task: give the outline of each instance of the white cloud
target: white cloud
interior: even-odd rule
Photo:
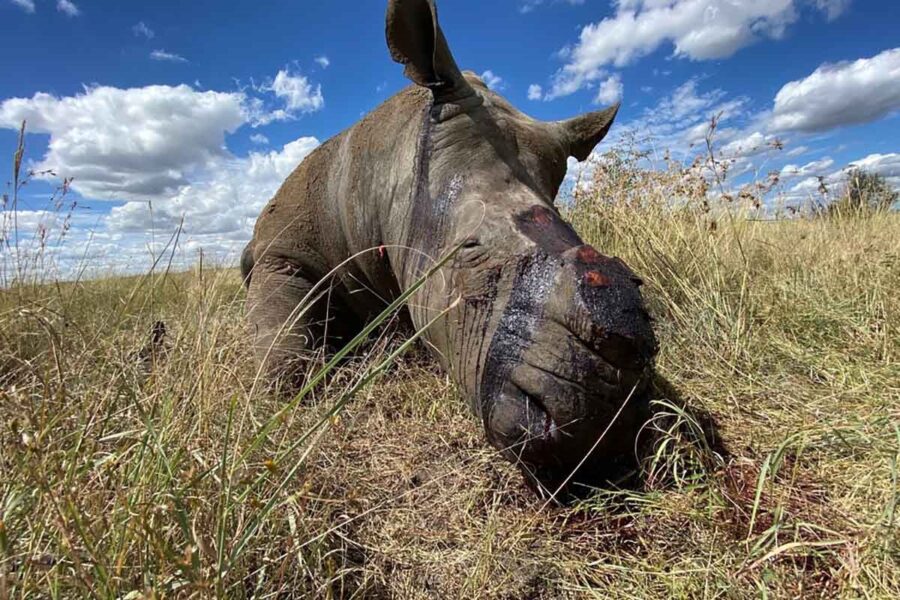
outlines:
[[[184,226],[176,262],[181,267],[196,261],[196,251],[203,247],[205,256],[231,265],[250,236],[253,224],[261,209],[296,166],[320,143],[313,137],[302,137],[276,151],[255,151],[244,157],[236,157],[225,148],[225,135],[254,120],[255,102],[243,93],[200,92],[183,85],[178,87],[156,86],[126,90],[104,87],[88,88],[74,97],[59,98],[46,94],[0,102],[0,128],[17,128],[22,119],[28,119],[30,132],[51,135],[47,154],[35,169],[54,168],[60,177],[75,177],[71,189],[89,200],[125,200],[105,217],[80,208],[69,221],[51,211],[22,211],[19,224],[32,235],[47,227],[55,237],[65,221],[69,228],[64,244],[47,249],[63,276],[72,277],[83,255],[97,268],[133,271],[146,270],[151,261],[149,249],[157,253],[183,218]]]
[[[219,234],[232,237],[237,240],[248,240],[252,226],[261,209],[287,177],[306,156],[320,144],[316,138],[304,137],[284,146],[281,151],[262,153],[253,152],[246,158],[224,157],[209,167],[197,179],[174,194],[154,201],[152,218],[147,202],[131,202],[113,209],[106,224],[110,232],[137,233],[149,231],[151,226],[163,230],[173,230],[184,217],[187,235]]]
[[[879,154],[875,153],[850,163],[849,167],[854,167],[879,174],[887,178],[894,188],[900,190],[900,153]]]
[[[318,65],[324,69],[329,67],[331,63],[329,58],[325,55],[321,55],[313,59]]]
[[[702,141],[707,134],[713,118],[718,120],[717,140],[724,143],[735,136],[735,131],[722,127],[729,122],[746,117],[745,105],[748,99],[741,97],[729,99],[724,91],[717,89],[706,91],[698,90],[698,79],[691,79],[675,89],[670,95],[664,97],[653,107],[645,109],[644,113],[636,120],[618,127],[618,135],[628,135],[632,132],[643,138],[648,136],[653,139],[656,146],[676,152],[683,151],[685,147]]]
[[[70,0],[58,0],[57,5],[57,10],[71,17],[79,16],[80,12],[79,8]]]
[[[762,153],[772,149],[776,137],[759,131],[754,132],[737,137],[721,147],[720,154],[726,158],[733,159],[748,158]]]
[[[160,49],[150,52],[150,58],[154,60],[181,63],[185,63],[189,62],[187,59],[177,54],[171,53]]]
[[[36,8],[34,0],[11,0],[12,3],[18,6],[24,10],[28,13],[34,13]]]
[[[694,60],[705,60],[726,58],[743,48],[763,38],[781,38],[787,27],[797,19],[799,7],[805,0],[617,0],[615,15],[584,27],[576,44],[561,51],[568,63],[554,75],[552,87],[548,95],[551,99],[571,94],[605,77],[609,66],[623,67],[656,50],[667,42],[674,46],[674,56]],[[817,8],[835,15],[834,2],[818,2]]]
[[[571,5],[580,5],[584,4],[584,0],[522,0],[519,9],[521,13],[527,13],[531,12],[543,4],[552,3],[558,3],[562,2]]]
[[[502,78],[498,76],[490,70],[487,70],[480,74],[480,78],[484,81],[488,88],[494,91],[501,91],[505,86]]]
[[[191,173],[226,155],[225,134],[234,131],[250,119],[247,97],[240,93],[199,92],[185,85],[176,87],[160,86],[126,89],[103,87],[88,88],[76,96],[60,98],[44,93],[35,94],[32,98],[13,98],[0,103],[0,128],[14,128],[27,119],[29,132],[50,134],[48,152],[37,168],[54,170],[60,177],[75,177],[74,188],[86,197],[102,199],[139,199],[157,197],[187,184]]]
[[[844,13],[851,3],[851,0],[814,0],[818,9],[825,12],[828,20],[831,21],[837,18]]]
[[[527,96],[529,100],[541,100],[543,93],[543,89],[541,85],[535,84],[531,84],[528,89]]]
[[[592,174],[598,162],[603,160],[602,153],[611,148],[621,148],[627,156],[630,151],[646,152],[648,157],[647,168],[656,168],[659,164],[658,160],[665,154],[676,160],[684,160],[689,163],[698,151],[692,147],[704,139],[708,132],[713,117],[718,117],[720,125],[715,138],[721,143],[727,143],[738,135],[737,129],[723,125],[746,118],[745,106],[747,98],[728,99],[723,90],[702,91],[698,89],[698,80],[692,78],[661,99],[656,105],[645,109],[639,117],[629,122],[617,122],[609,136],[587,162],[579,163],[574,159],[569,159],[567,176],[562,189],[564,194],[576,187],[584,191],[592,186]],[[705,147],[698,152],[706,153]]]
[[[836,176],[832,174],[827,176],[820,177],[812,176],[804,179],[791,187],[784,196],[784,200],[791,202],[800,202],[812,198],[818,201],[822,200],[821,190],[824,184],[826,190],[830,190],[841,183],[842,176],[842,172],[838,172]]]
[[[622,99],[624,88],[619,74],[615,74],[604,81],[599,85],[598,93],[594,101],[597,104],[606,104],[604,105],[614,104]]]
[[[819,132],[842,126],[869,122],[883,117],[900,108],[900,47],[880,53],[872,58],[865,58],[850,62],[822,65],[807,78],[786,84],[776,95],[770,122],[771,127],[776,130],[786,131]]]
[[[250,136],[250,141],[255,144],[262,145],[268,145],[270,142],[268,138],[264,135],[260,133],[255,133]]]
[[[851,162],[841,169],[826,173],[821,172],[821,169],[809,169],[801,175],[809,175],[791,187],[786,196],[788,200],[801,201],[810,198],[821,199],[820,191],[823,183],[831,199],[847,181],[848,173],[854,168],[860,168],[868,172],[882,175],[895,190],[900,190],[900,153],[890,153],[888,154],[872,154],[860,159]],[[815,162],[805,166],[815,165]]]
[[[827,170],[831,168],[834,164],[834,160],[829,157],[825,157],[820,160],[812,161],[801,166],[793,164],[785,165],[781,170],[781,178],[792,178],[801,177],[806,178],[826,175]]]
[[[143,37],[149,40],[155,38],[155,32],[147,25],[142,21],[132,27],[132,33],[137,37]]]
[[[324,98],[320,85],[314,85],[303,75],[293,75],[287,70],[280,70],[272,82],[261,87],[261,90],[273,92],[276,96],[284,101],[288,112],[310,113],[320,110],[324,107]]]

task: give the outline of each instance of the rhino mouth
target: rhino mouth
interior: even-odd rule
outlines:
[[[627,371],[615,368],[608,370],[618,374],[619,381],[610,381],[598,371],[576,378],[524,362],[512,371],[500,394],[496,397],[485,425],[489,439],[511,460],[527,470],[538,470],[557,474],[586,462],[593,462],[630,451],[634,440],[636,418],[644,399],[648,370],[647,365],[628,361],[636,367]]]

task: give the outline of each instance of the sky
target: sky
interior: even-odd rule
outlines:
[[[256,216],[287,175],[319,144],[347,128],[407,84],[400,66],[391,61],[384,41],[385,0],[357,0],[351,4],[317,0],[181,0],[0,0],[0,54],[5,58],[0,87],[0,155],[10,173],[20,123],[27,121],[24,169],[35,174],[21,190],[16,218],[21,249],[43,243],[60,277],[80,271],[146,271],[182,222],[175,260],[191,265],[202,250],[209,261],[232,265],[251,234]],[[883,174],[900,188],[900,51],[895,0],[445,0],[439,2],[441,23],[460,68],[478,72],[489,86],[536,119],[557,120],[622,101],[616,125],[600,152],[631,136],[650,141],[647,148],[688,161],[700,150],[711,117],[718,116],[717,151],[735,161],[737,177],[780,172],[779,202],[800,202],[818,189],[820,177],[833,184],[853,165]],[[63,179],[71,180],[61,203],[58,190]],[[11,226],[9,205],[0,228]]]

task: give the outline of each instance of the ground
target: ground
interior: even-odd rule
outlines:
[[[652,201],[656,183],[646,183],[642,200],[607,202],[603,186],[565,211],[588,242],[623,259],[642,277],[661,343],[654,397],[653,446],[644,458],[639,486],[598,490],[579,503],[556,507],[529,491],[514,468],[496,458],[453,386],[422,353],[387,326],[382,336],[359,347],[301,400],[288,403],[258,385],[242,316],[244,293],[235,270],[219,269],[54,285],[21,285],[0,294],[0,598],[102,597],[561,598],[900,598],[900,538],[897,527],[900,421],[900,219],[896,214],[761,221],[743,210]],[[156,322],[166,323],[166,336],[151,336]],[[397,351],[383,371],[371,368]]]

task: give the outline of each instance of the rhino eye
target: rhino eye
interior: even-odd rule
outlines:
[[[468,237],[463,243],[462,248],[468,249],[475,248],[481,246],[481,243],[479,239],[474,237]]]

